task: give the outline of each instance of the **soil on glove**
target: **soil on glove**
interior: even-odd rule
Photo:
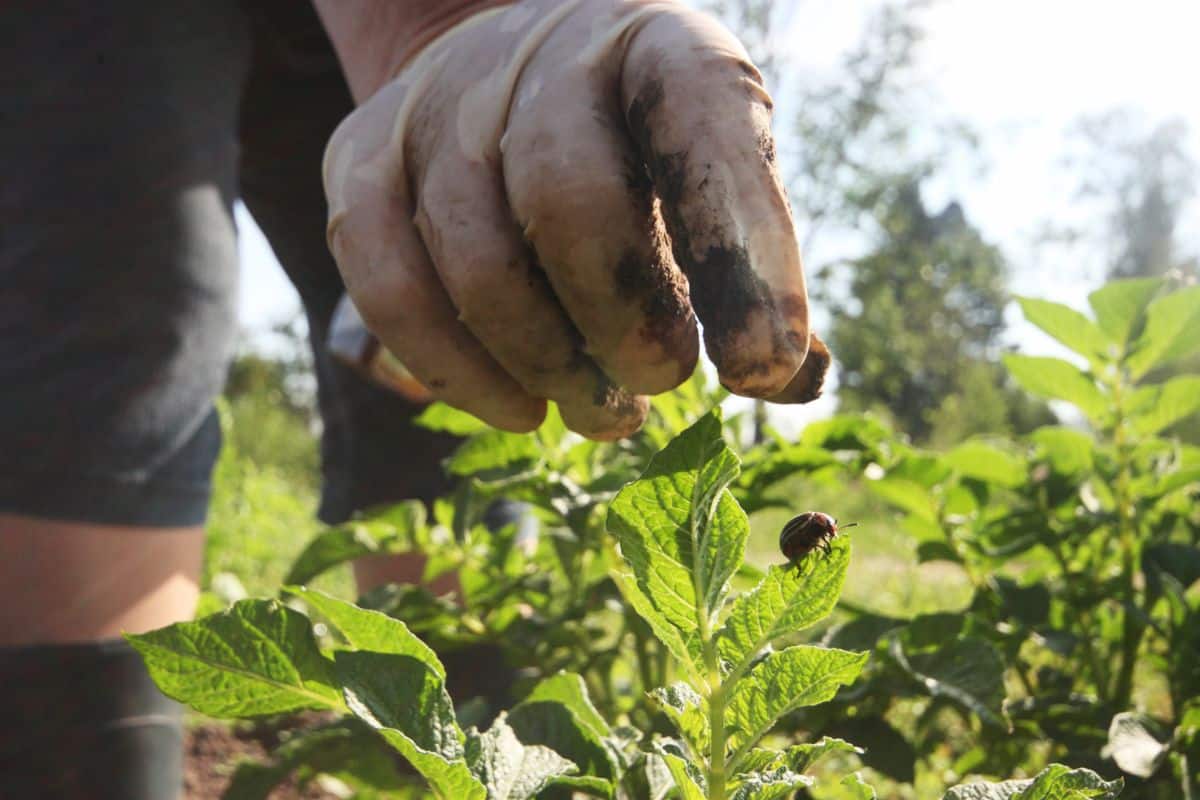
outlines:
[[[281,731],[308,727],[323,721],[321,715],[304,715],[276,725],[236,726],[208,721],[187,728],[185,732],[184,799],[189,800],[219,800],[229,783],[238,762],[246,759],[261,761],[278,742]],[[337,797],[314,785],[298,788],[294,780],[290,779],[278,787],[270,796],[272,800],[333,800]]]

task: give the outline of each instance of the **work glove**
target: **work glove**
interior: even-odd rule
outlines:
[[[354,304],[373,334],[436,397],[505,430],[528,431],[540,424],[550,399],[570,429],[595,440],[629,436],[645,421],[649,395],[672,389],[692,375],[698,356],[698,324],[722,384],[738,395],[801,403],[818,396],[830,354],[809,329],[808,303],[798,244],[770,133],[771,102],[759,73],[736,38],[713,19],[676,2],[621,0],[527,0],[477,12],[428,43],[339,126],[326,149],[324,177],[330,212],[327,238]]]

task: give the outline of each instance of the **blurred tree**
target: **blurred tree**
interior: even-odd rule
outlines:
[[[1094,232],[1104,250],[1109,279],[1198,273],[1198,258],[1180,239],[1181,224],[1196,196],[1200,167],[1188,149],[1188,127],[1179,119],[1165,121],[1146,132],[1141,116],[1123,108],[1081,120],[1078,126],[1086,152],[1073,166],[1082,173],[1078,193],[1083,201],[1100,205],[1105,220]]]
[[[1186,219],[1193,213],[1200,181],[1200,166],[1188,146],[1191,141],[1186,123],[1180,119],[1167,120],[1147,131],[1143,117],[1125,108],[1081,120],[1078,127],[1084,143],[1084,155],[1074,165],[1082,174],[1078,192],[1084,202],[1098,204],[1103,211],[1103,223],[1079,235],[1098,241],[1109,278],[1162,277],[1186,283],[1200,281],[1200,256],[1195,245],[1185,242],[1182,233]],[[1191,415],[1166,431],[1192,443],[1200,443],[1200,420]],[[1190,358],[1148,377],[1153,380],[1164,380],[1168,374],[1200,374],[1200,357]]]
[[[922,191],[956,154],[974,154],[975,136],[967,127],[937,112],[932,102],[922,104],[918,55],[926,0],[877,3],[858,42],[847,53],[828,82],[809,82],[779,104],[800,109],[779,133],[781,162],[793,170],[787,177],[808,261],[818,254],[811,293],[833,316],[829,339],[838,367],[838,400],[842,410],[883,410],[918,441],[950,442],[977,433],[1021,430],[1054,419],[1047,409],[1006,384],[1005,371],[995,362],[1007,298],[1005,261],[998,249],[984,241],[956,202],[935,213],[926,206]],[[795,10],[796,3],[774,3],[763,0],[726,0],[710,4],[746,41],[752,56],[783,73],[787,62],[774,48],[771,26]],[[829,241],[854,243],[856,255],[828,257],[818,245],[818,235]]]
[[[917,441],[947,444],[977,433],[1002,433],[1053,420],[1044,407],[1031,408],[1023,394],[1007,384],[1004,371],[997,362],[999,336],[1004,329],[1003,309],[1009,298],[1005,286],[1007,272],[1003,256],[968,223],[960,206],[952,202],[937,214],[929,212],[916,181],[881,188],[872,211],[880,234],[868,254],[849,262],[851,305],[835,314],[829,342],[840,363],[839,407],[851,411],[885,410]]]

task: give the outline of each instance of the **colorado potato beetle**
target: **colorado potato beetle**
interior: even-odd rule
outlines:
[[[830,543],[837,535],[839,528],[837,520],[825,512],[809,511],[794,517],[783,527],[780,535],[779,546],[783,554],[792,564],[797,564],[814,549],[821,548],[827,554],[831,552]],[[853,527],[858,523],[847,523],[843,528]]]

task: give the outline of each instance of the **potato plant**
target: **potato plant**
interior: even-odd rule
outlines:
[[[796,643],[798,634],[834,609],[850,561],[849,539],[835,539],[831,552],[772,567],[752,588],[734,596],[730,588],[741,567],[749,520],[727,487],[738,478],[739,459],[725,442],[719,413],[705,415],[651,458],[641,477],[622,487],[607,505],[607,524],[620,554],[608,577],[661,646],[671,681],[649,688],[648,697],[669,723],[668,730],[639,729],[599,713],[580,674],[562,670],[537,679],[514,707],[498,714],[487,728],[462,727],[446,686],[446,671],[436,652],[399,618],[299,586],[286,587],[283,594],[338,633],[337,642],[321,646],[310,617],[279,600],[244,600],[215,615],[130,638],[164,691],[201,712],[218,717],[252,717],[315,709],[333,712],[339,719],[284,743],[273,764],[242,767],[228,797],[265,797],[275,782],[290,772],[334,774],[365,796],[396,796],[425,791],[444,798],[623,797],[736,798],[783,798],[817,783],[809,768],[822,755],[860,753],[854,744],[835,738],[780,743],[768,738],[781,717],[801,707],[822,704],[855,680],[869,656],[866,652]],[[332,532],[315,543],[298,561],[293,578],[351,553],[384,549],[391,537],[415,541],[430,535],[410,505],[375,519],[376,530],[352,537]],[[1056,766],[1031,781],[971,787],[948,797],[1059,798],[1116,797],[1121,787],[1089,772]],[[845,797],[872,798],[876,793],[855,773],[835,781]],[[416,786],[384,752],[392,748],[422,779]],[[469,553],[449,559],[460,567],[472,564]],[[478,619],[472,624],[485,631],[495,620]],[[509,586],[520,595],[521,579]]]
[[[915,450],[881,426],[834,419],[770,453],[754,468],[784,476],[800,466],[815,477],[829,471],[839,481],[855,474],[903,515],[899,526],[915,540],[918,560],[958,563],[975,588],[967,608],[907,619],[861,609],[822,640],[832,646],[871,649],[876,655],[857,686],[826,706],[797,720],[799,725],[867,746],[867,764],[901,782],[912,782],[916,766],[950,746],[953,772],[1003,774],[1058,758],[1131,780],[1126,797],[1194,798],[1198,791],[1200,623],[1200,514],[1200,450],[1163,434],[1200,408],[1200,376],[1172,372],[1172,366],[1200,349],[1200,287],[1171,292],[1158,280],[1113,283],[1090,295],[1094,319],[1059,304],[1027,298],[1019,301],[1028,319],[1077,353],[1081,365],[1057,358],[1008,355],[1004,360],[1017,382],[1035,395],[1072,404],[1083,425],[1042,427],[1021,441],[972,439],[943,454]]]

